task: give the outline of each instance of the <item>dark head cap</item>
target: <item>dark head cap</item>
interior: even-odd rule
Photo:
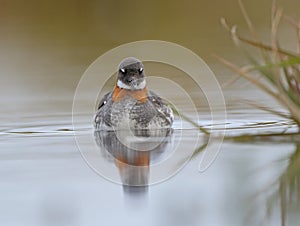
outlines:
[[[144,71],[144,67],[141,61],[137,59],[132,57],[128,57],[123,60],[122,61],[119,66],[118,74],[118,78],[117,85],[121,88],[135,90],[139,90],[144,88],[146,84]]]

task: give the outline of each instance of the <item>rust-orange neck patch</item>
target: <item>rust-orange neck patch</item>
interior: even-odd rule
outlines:
[[[134,98],[136,100],[145,103],[147,99],[147,88],[145,87],[144,89],[140,90],[129,90],[120,88],[116,85],[113,92],[112,98],[113,102],[117,102],[121,100],[126,96],[130,96]]]

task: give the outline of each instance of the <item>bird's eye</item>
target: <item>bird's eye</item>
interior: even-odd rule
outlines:
[[[142,68],[140,68],[139,71],[139,73],[142,73],[144,69]]]
[[[122,68],[119,70],[122,74],[125,74],[126,73],[126,69]]]

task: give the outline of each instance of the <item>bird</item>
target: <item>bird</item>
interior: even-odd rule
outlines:
[[[105,94],[100,101],[96,110],[94,117],[94,126],[96,130],[137,129],[135,130],[144,129],[160,129],[171,128],[174,120],[174,115],[171,107],[157,94],[147,88],[144,67],[143,63],[138,59],[133,57],[129,57],[122,60],[118,67],[116,83],[112,91]]]

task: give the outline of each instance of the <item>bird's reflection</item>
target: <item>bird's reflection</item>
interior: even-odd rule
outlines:
[[[159,130],[134,130],[126,131],[128,130],[112,131],[95,131],[94,135],[98,146],[108,161],[112,161],[118,169],[123,186],[123,191],[127,193],[135,193],[133,194],[145,193],[148,189],[149,179],[151,164],[160,161],[162,156],[166,153],[167,147],[171,142],[173,132],[172,129],[161,129]]]

